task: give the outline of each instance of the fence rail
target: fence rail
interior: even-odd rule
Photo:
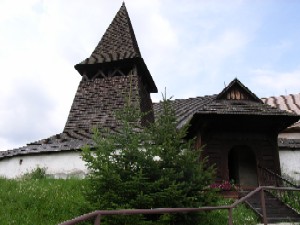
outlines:
[[[237,207],[240,204],[244,202],[249,198],[260,191],[260,197],[263,215],[263,221],[264,225],[268,224],[267,220],[267,216],[265,202],[264,190],[270,190],[293,191],[300,191],[300,188],[283,187],[265,186],[260,186],[254,190],[250,192],[244,197],[241,198],[230,205],[218,206],[211,207],[191,208],[168,208],[146,209],[133,209],[111,210],[98,210],[78,217],[68,221],[66,221],[58,225],[74,225],[80,222],[86,221],[94,218],[94,225],[100,225],[102,216],[117,215],[123,215],[146,214],[157,214],[178,213],[188,213],[205,211],[220,210],[228,210],[228,224],[233,225],[233,220],[232,213],[233,209]]]
[[[262,176],[265,180],[266,183],[267,181],[267,185],[272,185],[276,184],[276,186],[281,187],[279,186],[289,187],[293,187],[300,188],[300,185],[295,185],[297,184],[291,183],[293,182],[289,180],[285,178],[284,178],[278,174],[267,168],[263,167],[259,165],[258,164],[258,169],[259,169]]]

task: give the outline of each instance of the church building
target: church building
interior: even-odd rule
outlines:
[[[126,7],[124,2],[90,57],[75,65],[76,69],[82,78],[80,82],[63,131],[48,138],[37,141],[16,149],[0,152],[0,175],[9,178],[15,178],[37,167],[46,168],[47,174],[60,178],[71,176],[84,177],[88,172],[80,156],[80,149],[85,145],[93,145],[92,136],[92,128],[99,126],[115,130],[119,127],[113,113],[123,107],[128,93],[132,93],[131,99],[138,104],[142,112],[152,112],[141,118],[141,126],[155,121],[155,115],[161,111],[161,104],[152,102],[150,94],[158,92],[156,85],[142,57]],[[260,185],[274,185],[274,181],[266,175],[266,169],[280,175],[281,167],[278,134],[290,127],[300,119],[299,115],[291,111],[283,110],[276,106],[269,104],[267,99],[260,99],[243,84],[238,79],[234,79],[228,86],[215,95],[173,100],[172,104],[177,115],[178,128],[189,123],[188,138],[196,137],[197,145],[203,147],[203,154],[208,157],[210,163],[216,166],[217,173],[216,182],[231,180],[244,187],[254,187]]]

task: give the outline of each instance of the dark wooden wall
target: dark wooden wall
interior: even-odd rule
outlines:
[[[257,133],[235,132],[224,132],[213,131],[206,133],[198,134],[197,141],[198,139],[198,145],[204,146],[203,154],[208,157],[210,164],[215,164],[217,171],[216,182],[221,182],[229,179],[228,157],[230,150],[237,146],[246,146],[254,152],[256,159],[257,166],[260,165],[273,171],[278,174],[280,174],[280,166],[278,149],[277,144],[277,134]],[[269,185],[273,182],[267,181],[260,169],[257,167],[258,180],[259,185]]]

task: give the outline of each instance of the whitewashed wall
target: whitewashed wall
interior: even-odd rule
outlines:
[[[17,178],[23,175],[24,173],[29,172],[38,167],[46,168],[46,173],[56,178],[66,178],[74,176],[79,177],[84,177],[88,172],[86,167],[80,156],[80,152],[69,151],[67,152],[60,152],[48,154],[36,155],[32,155],[16,156],[11,158],[7,158],[0,161],[0,176],[8,178]],[[282,173],[287,174],[294,179],[300,181],[300,151],[279,151],[280,161],[281,165]]]
[[[80,177],[84,177],[88,171],[85,165],[80,156],[80,152],[69,151],[67,152],[60,152],[48,154],[15,156],[15,157],[5,159],[0,161],[0,176],[8,178],[16,178],[22,176],[24,173],[29,172],[38,167],[42,168],[46,168],[47,175],[51,175],[56,178],[67,178],[73,176]]]
[[[280,138],[293,139],[300,139],[300,133],[281,133],[277,136]]]
[[[291,151],[286,150],[282,151],[279,151],[280,161],[281,166],[282,174],[286,174],[292,178],[300,182],[300,151]]]

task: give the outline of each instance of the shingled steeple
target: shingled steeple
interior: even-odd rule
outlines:
[[[157,88],[148,69],[141,55],[134,32],[125,4],[123,3],[119,10],[90,57],[75,66],[75,69],[81,74],[82,78],[75,96],[64,131],[65,132],[72,132],[91,131],[92,128],[100,126],[111,128],[116,128],[117,124],[114,116],[115,112],[124,106],[125,100],[130,93],[132,100],[138,103],[142,112],[151,112],[145,117],[141,119],[142,125],[154,120],[154,116],[152,108],[152,103],[150,93],[157,92]]]
[[[141,58],[141,54],[138,46],[134,32],[127,10],[124,3],[123,3],[120,9],[117,13],[115,17],[98,44],[95,49],[92,53],[90,57],[83,61],[81,64],[95,64],[99,63],[116,61],[126,59],[137,58]]]
[[[123,67],[123,69],[125,65],[130,65],[135,64],[141,73],[139,73],[142,79],[145,86],[150,93],[157,93],[157,88],[153,80],[141,55],[135,35],[125,4],[123,3],[116,15],[98,44],[92,53],[91,56],[75,66],[75,69],[82,75],[84,79],[91,79],[96,76],[101,77],[103,75],[103,70],[107,70],[108,67],[112,67],[113,64],[116,67]],[[117,74],[113,74],[114,77]],[[127,69],[125,68],[125,69],[127,73]]]

